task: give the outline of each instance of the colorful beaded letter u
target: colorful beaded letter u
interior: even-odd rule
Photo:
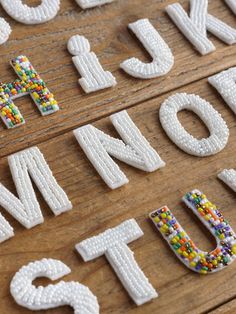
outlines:
[[[12,66],[19,78],[11,83],[0,83],[0,116],[7,127],[8,128],[13,128],[21,125],[25,123],[25,121],[17,106],[14,104],[13,100],[22,96],[30,94],[30,95],[40,111],[42,115],[47,115],[55,112],[59,110],[59,107],[52,93],[48,89],[45,82],[42,80],[26,56],[19,56],[10,62]]]
[[[236,236],[232,228],[222,215],[219,209],[209,201],[203,193],[197,190],[188,193],[182,198],[185,203],[204,224],[214,236],[217,242],[217,248],[211,252],[205,252],[200,250],[184,230],[170,210],[165,206],[151,213],[150,218],[177,256],[187,267],[196,272],[203,274],[213,273],[222,269],[234,261],[236,257]]]

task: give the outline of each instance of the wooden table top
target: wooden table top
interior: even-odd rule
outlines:
[[[0,180],[11,192],[16,193],[6,157],[10,154],[35,145],[39,147],[58,181],[68,195],[73,204],[73,210],[55,218],[39,193],[37,194],[45,219],[45,223],[27,231],[2,208],[1,211],[15,229],[15,237],[1,244],[0,257],[0,314],[27,314],[32,312],[15,304],[9,292],[9,285],[12,277],[19,268],[29,262],[47,257],[61,260],[73,270],[64,280],[78,281],[88,286],[98,298],[102,314],[133,313],[188,314],[209,313],[236,313],[236,262],[225,270],[212,275],[201,276],[189,270],[178,260],[148,219],[150,211],[167,204],[200,248],[209,251],[217,245],[211,235],[181,202],[181,197],[187,192],[195,188],[202,190],[209,198],[222,209],[224,215],[236,230],[236,194],[217,179],[217,173],[225,168],[236,168],[236,129],[235,116],[220,96],[207,82],[207,77],[236,65],[236,46],[228,46],[209,34],[217,49],[211,55],[203,56],[196,52],[164,12],[164,8],[176,0],[118,0],[111,4],[83,12],[74,0],[62,0],[60,13],[53,21],[37,26],[26,26],[15,21],[1,10],[1,14],[11,24],[13,31],[9,41],[0,48],[0,80],[8,83],[16,78],[8,62],[20,54],[26,55],[45,81],[59,103],[61,109],[58,113],[42,118],[28,96],[15,101],[26,119],[26,125],[9,131],[0,123]],[[121,168],[130,180],[129,184],[119,189],[112,191],[106,186],[86,157],[73,135],[72,130],[90,123],[113,136],[118,136],[109,119],[109,115],[126,108],[131,118],[167,164],[165,168],[150,174],[143,172],[119,162]],[[158,114],[161,103],[169,96],[177,92],[195,93],[209,101],[220,112],[230,128],[230,136],[228,146],[217,155],[206,158],[193,157],[178,149],[167,137],[160,124]],[[134,251],[136,260],[159,294],[159,298],[137,309],[104,256],[86,264],[75,251],[74,246],[81,241],[119,224],[128,218],[135,218],[144,232],[143,237],[128,246]],[[134,55],[144,61],[151,60],[140,43],[127,28],[128,24],[141,18],[149,18],[169,45],[175,57],[175,65],[171,72],[163,77],[146,81],[132,78],[119,69],[119,63]],[[77,33],[86,36],[105,69],[111,71],[117,79],[118,85],[114,88],[86,95],[78,84],[79,75],[74,66],[66,47],[68,38]],[[194,114],[185,111],[178,114],[185,128],[198,138],[208,136],[208,130]],[[236,18],[222,0],[209,0],[209,11],[236,28]],[[36,313],[73,313],[73,309],[65,307]],[[188,0],[180,0],[184,7],[188,9]],[[37,280],[37,283],[49,284],[50,280]],[[41,1],[27,1],[28,4],[37,4]]]

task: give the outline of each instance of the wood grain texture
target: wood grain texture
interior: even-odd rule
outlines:
[[[20,267],[32,260],[50,257],[61,259],[72,268],[72,274],[64,280],[77,280],[89,286],[98,297],[102,313],[203,313],[231,299],[236,296],[235,263],[225,270],[210,276],[200,276],[190,271],[180,263],[163,240],[160,234],[155,230],[147,217],[152,210],[166,204],[172,209],[181,223],[201,248],[209,250],[215,246],[214,242],[199,222],[180,201],[184,193],[194,188],[201,189],[220,207],[232,226],[236,226],[235,206],[236,194],[216,179],[216,174],[223,169],[236,167],[235,157],[236,143],[235,116],[207,83],[206,79],[177,90],[181,92],[196,93],[210,101],[228,123],[231,134],[229,142],[225,150],[215,156],[207,158],[200,158],[189,156],[173,145],[164,133],[158,120],[158,109],[163,100],[170,94],[162,96],[128,110],[132,119],[167,163],[167,167],[150,175],[121,163],[119,163],[131,181],[127,186],[114,191],[110,191],[90,164],[74,138],[71,131],[39,145],[55,176],[67,193],[74,206],[74,210],[55,219],[39,196],[45,218],[44,224],[31,230],[25,230],[12,218],[6,215],[15,228],[16,237],[1,245],[1,308],[1,313],[31,313],[15,305],[9,294],[9,280]],[[140,266],[161,295],[158,299],[137,309],[130,299],[106,260],[101,258],[89,263],[84,263],[79,255],[73,251],[76,243],[132,217],[136,218],[145,234],[143,238],[134,242],[130,245]],[[206,130],[194,115],[184,112],[179,115],[185,127],[198,137],[207,136]],[[15,192],[6,157],[0,161],[0,181],[8,187],[11,191]],[[117,136],[108,118],[97,121],[94,125],[112,135]],[[72,313],[68,307],[45,312],[48,313]]]
[[[217,173],[225,168],[236,168],[236,131],[235,116],[216,92],[207,82],[206,77],[236,64],[235,58],[236,46],[229,47],[211,37],[217,47],[217,51],[211,55],[203,57],[197,54],[164,13],[164,6],[175,1],[155,0],[119,0],[104,7],[82,12],[73,0],[62,0],[62,9],[55,20],[37,27],[27,27],[7,18],[14,30],[9,42],[0,48],[0,60],[1,80],[7,82],[16,78],[7,62],[16,55],[26,54],[59,100],[62,110],[57,114],[42,119],[28,97],[16,101],[27,120],[26,126],[13,130],[7,130],[0,125],[0,182],[16,194],[7,161],[7,155],[24,148],[36,145],[40,148],[59,183],[66,191],[74,207],[72,211],[55,218],[38,192],[37,194],[45,219],[43,224],[31,230],[26,230],[2,209],[1,211],[14,227],[16,236],[1,245],[0,258],[0,314],[27,314],[31,312],[15,304],[9,292],[9,283],[15,272],[23,265],[31,261],[47,257],[60,259],[72,268],[72,272],[64,281],[77,280],[86,285],[97,295],[103,314],[138,313],[194,314],[207,313],[234,313],[236,293],[236,262],[225,270],[210,276],[200,276],[192,272],[179,262],[148,219],[149,212],[165,204],[169,206],[187,231],[201,249],[210,250],[214,248],[215,242],[206,230],[180,201],[184,193],[198,187],[221,209],[236,231],[235,194],[216,178]],[[107,115],[127,107],[129,115],[168,165],[159,171],[148,174],[118,162],[130,180],[129,184],[115,191],[109,190],[87,159],[70,130],[89,122],[113,136],[118,136]],[[158,114],[160,104],[175,92],[195,93],[209,101],[220,112],[230,128],[230,138],[227,147],[218,155],[206,158],[193,157],[181,151],[168,139],[160,125]],[[159,298],[139,308],[134,305],[104,257],[88,263],[83,262],[74,249],[75,244],[91,236],[95,235],[132,217],[136,219],[146,235],[130,245],[140,266],[160,294]],[[130,78],[119,69],[119,62],[134,55],[148,61],[147,56],[136,39],[127,29],[127,23],[147,16],[158,29],[173,50],[176,60],[175,67],[169,75],[156,80],[142,81]],[[113,72],[119,83],[116,88],[85,96],[77,82],[78,75],[66,50],[66,40],[76,32],[87,36],[105,68]],[[208,136],[208,131],[194,114],[182,112],[178,115],[188,131],[198,138]],[[236,27],[236,18],[221,0],[209,0],[211,12]],[[63,307],[52,310],[36,312],[49,314],[74,313],[70,307]],[[38,284],[49,285],[49,280],[37,280]],[[187,10],[189,1],[180,1]],[[35,4],[39,1],[26,1]]]
[[[211,314],[228,314],[235,313],[236,311],[236,299],[233,299],[233,300],[225,304],[224,304],[216,309],[212,310],[212,311],[208,313]]]
[[[21,54],[27,55],[50,89],[54,94],[60,105],[62,111],[49,117],[42,118],[28,96],[16,101],[26,120],[26,125],[18,129],[8,131],[0,123],[0,157],[5,156],[16,150],[20,150],[29,145],[38,143],[59,135],[74,128],[122,109],[133,106],[146,100],[213,74],[236,64],[235,58],[236,46],[230,47],[209,35],[217,49],[213,54],[203,57],[197,53],[172,22],[164,11],[164,7],[176,0],[149,0],[118,0],[109,5],[87,11],[82,11],[74,0],[62,0],[60,13],[55,19],[48,23],[37,26],[26,26],[7,18],[13,28],[13,32],[7,44],[1,47],[0,54],[1,81],[8,82],[15,79],[15,75],[9,65],[9,60]],[[173,51],[175,58],[175,65],[169,75],[159,78],[145,81],[132,78],[119,69],[119,63],[130,57],[135,56],[145,61],[149,61],[149,57],[137,39],[127,28],[128,24],[142,18],[150,18],[151,23],[155,26]],[[79,75],[72,63],[71,57],[66,48],[67,40],[74,34],[80,34],[86,36],[89,40],[93,50],[98,56],[105,69],[109,70],[116,76],[118,84],[115,88],[87,95],[82,90],[78,83]],[[222,0],[210,1],[209,8],[210,12],[236,28],[235,16]],[[188,11],[188,0],[180,1]]]

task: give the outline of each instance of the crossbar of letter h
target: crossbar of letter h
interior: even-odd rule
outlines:
[[[23,56],[18,56],[10,62],[12,66],[19,78],[13,82],[9,83],[0,83],[0,116],[3,121],[8,128],[13,128],[21,125],[25,123],[24,117],[23,116],[18,108],[14,103],[14,99],[21,97],[25,95],[30,95],[38,108],[42,115],[46,115],[51,114],[59,110],[59,107],[53,95],[49,90],[46,85],[32,65],[27,57]]]

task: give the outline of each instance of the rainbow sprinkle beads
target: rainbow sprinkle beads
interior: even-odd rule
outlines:
[[[25,123],[25,121],[18,108],[14,103],[13,100],[20,97],[30,94],[34,102],[37,106],[43,116],[46,115],[51,114],[59,110],[59,107],[52,93],[48,89],[44,81],[40,77],[26,56],[19,56],[10,62],[12,66],[19,78],[13,82],[8,84],[0,83],[0,115],[7,128],[13,128],[21,125]]]
[[[165,206],[151,213],[150,217],[155,225],[179,259],[189,268],[194,271],[203,274],[213,273],[220,270],[232,263],[236,257],[236,235],[227,221],[222,215],[219,209],[209,201],[203,193],[197,190],[188,193],[182,198],[185,203],[202,222],[213,235],[217,242],[217,248],[211,252],[204,252],[199,249],[184,230],[170,210]]]

